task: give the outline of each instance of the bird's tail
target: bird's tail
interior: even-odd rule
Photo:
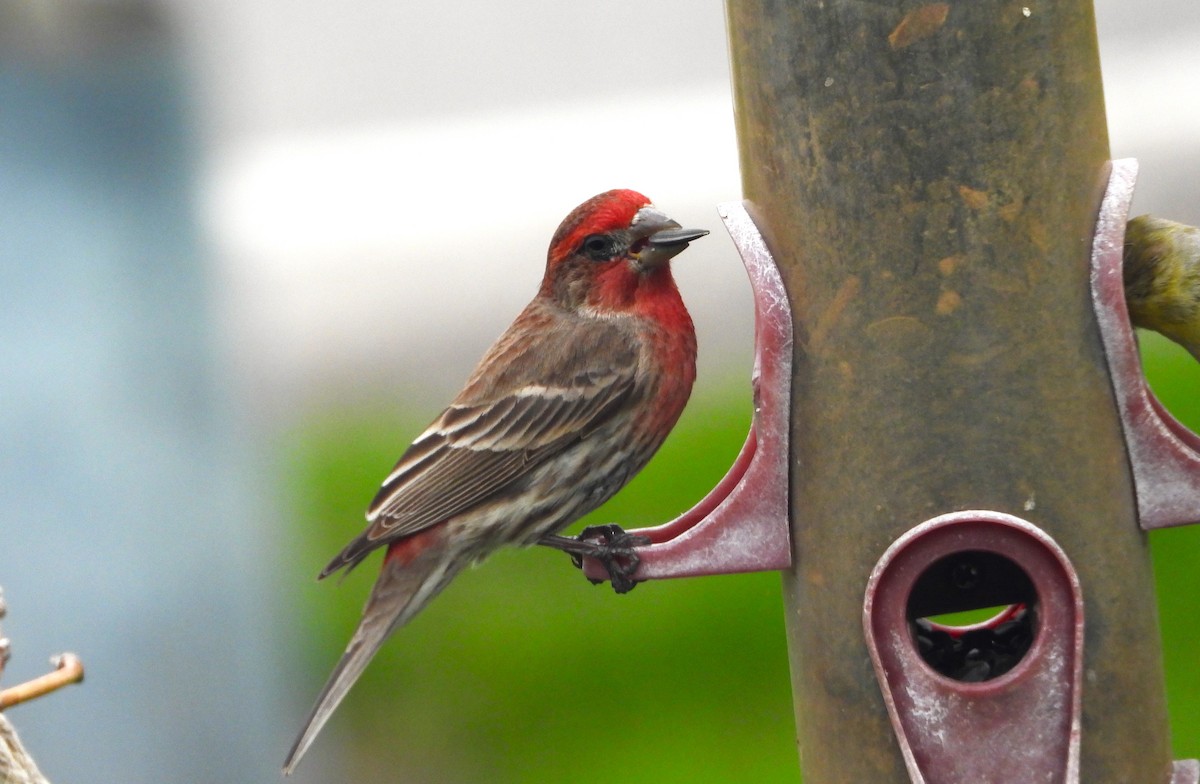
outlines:
[[[437,595],[466,564],[463,559],[455,558],[442,546],[427,547],[413,560],[388,557],[367,601],[361,621],[345,652],[319,695],[302,731],[289,753],[283,768],[284,775],[290,774],[326,722],[389,635],[409,621],[432,599]]]

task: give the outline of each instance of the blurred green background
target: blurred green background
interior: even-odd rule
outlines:
[[[670,782],[796,782],[798,778],[779,577],[773,573],[653,582],[624,597],[586,583],[559,553],[507,550],[462,577],[417,620],[393,638],[350,695],[316,746],[341,746],[349,781],[608,782],[614,780]],[[310,578],[358,530],[363,506],[403,445],[435,412],[405,411],[402,405],[379,404],[315,411],[282,443],[287,488],[301,548],[292,562],[294,616],[307,622],[303,669],[295,691],[314,694],[352,631],[374,571],[374,561],[347,579],[341,591]],[[617,521],[632,527],[660,523],[683,510],[719,479],[742,443],[749,420],[748,390],[732,381],[715,391],[701,391],[658,457],[625,491],[580,524]],[[1153,533],[1151,537],[1159,594],[1175,757],[1200,757],[1200,671],[1195,667],[1195,620],[1200,614],[1194,576],[1200,571],[1200,526]],[[1200,431],[1200,368],[1181,350],[1155,335],[1142,336],[1147,372],[1159,396],[1182,421]]]

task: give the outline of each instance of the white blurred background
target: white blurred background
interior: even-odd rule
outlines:
[[[288,526],[269,491],[275,469],[262,447],[306,410],[325,401],[389,393],[430,410],[454,392],[479,355],[536,290],[550,233],[570,207],[613,186],[639,189],[680,222],[714,230],[675,265],[701,336],[701,387],[748,370],[751,322],[744,274],[713,206],[740,197],[722,4],[666,0],[442,2],[271,0],[95,0],[6,0],[0,6],[0,197],[15,207],[0,219],[0,299],[12,298],[0,319],[0,356],[11,373],[0,385],[0,432],[5,491],[0,576],[13,610],[4,627],[18,653],[4,679],[8,685],[42,672],[42,652],[75,647],[91,668],[87,686],[10,713],[53,781],[124,782],[273,780],[296,721],[277,674],[288,666],[285,617],[258,577],[276,571]],[[1142,159],[1135,210],[1200,224],[1200,5],[1193,0],[1135,3],[1099,0],[1097,11],[1113,156]],[[92,53],[142,50],[150,53],[131,67],[138,90],[103,89],[95,128],[54,107],[93,91]],[[129,203],[114,203],[105,190],[113,177],[164,164],[165,182],[139,180]],[[156,157],[111,118],[143,116]],[[68,159],[91,144],[95,166],[79,180]],[[147,284],[166,257],[178,261],[177,275]],[[112,299],[90,328],[89,306],[98,292]],[[176,356],[153,341],[177,333]],[[59,252],[69,262],[48,271],[41,263]],[[177,440],[190,438],[196,449],[181,457]],[[136,387],[144,371],[163,386]],[[41,204],[71,204],[46,217]],[[151,407],[130,415],[130,399]]]

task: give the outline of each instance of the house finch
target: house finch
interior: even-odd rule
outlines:
[[[1127,223],[1124,249],[1124,283],[1127,306],[1133,325],[1153,330],[1178,343],[1200,361],[1200,229],[1144,214]]]
[[[603,542],[560,536],[556,533],[610,498],[647,463],[681,415],[695,378],[695,333],[669,268],[669,260],[708,231],[682,229],[635,191],[615,189],[588,200],[566,216],[551,240],[544,277],[536,296],[486,354],[455,400],[410,446],[383,483],[367,513],[368,527],[322,570],[322,578],[342,569],[351,570],[376,548],[386,547],[382,570],[370,594],[360,624],[317,701],[283,768],[289,773],[387,636],[410,620],[464,568],[503,545],[543,544],[605,561],[618,591],[632,588],[631,538],[613,526],[605,527]]]

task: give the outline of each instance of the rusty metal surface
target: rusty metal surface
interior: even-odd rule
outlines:
[[[641,561],[634,576],[636,580],[784,569],[791,565],[788,517],[788,451],[793,325],[784,285],[777,266],[744,204],[730,201],[717,209],[740,253],[755,296],[755,358],[752,376],[754,411],[749,436],[729,472],[704,499],[676,519],[657,527],[631,531],[650,538],[651,544],[637,549]],[[583,567],[587,577],[604,580],[608,574],[599,562],[585,557]]]
[[[866,3],[849,0],[739,0],[727,3],[736,115],[745,195],[781,269],[796,319],[792,493],[794,562],[784,579],[801,770],[807,784],[908,781],[908,773],[872,671],[860,622],[863,591],[874,563],[914,522],[961,509],[990,509],[1024,517],[1054,538],[1077,569],[1087,611],[1080,780],[1091,782],[1166,780],[1171,768],[1153,582],[1144,534],[1137,526],[1132,477],[1088,287],[1091,244],[1108,152],[1093,14],[1089,0],[1034,4],[988,0],[957,4]]]
[[[915,526],[889,547],[872,572],[864,599],[863,627],[885,703],[911,779],[924,784],[1009,784],[1017,780],[1079,784],[1084,607],[1078,577],[1066,556],[1052,539],[1031,523],[1014,516],[985,511],[967,511],[943,515]],[[932,670],[923,660],[908,630],[909,596],[921,575],[941,558],[982,550],[1009,558],[1029,576],[1037,596],[1033,644],[1014,669],[992,679],[973,682],[952,679]]]
[[[1091,284],[1095,310],[1108,361],[1134,479],[1140,526],[1150,529],[1200,522],[1200,439],[1166,411],[1150,389],[1144,377],[1139,354],[1124,295],[1122,257],[1125,229],[1137,174],[1137,161],[1126,159],[1112,162],[1109,182],[1102,204],[1093,246]]]

